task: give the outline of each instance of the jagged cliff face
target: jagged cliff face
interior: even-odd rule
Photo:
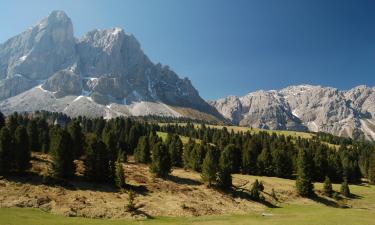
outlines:
[[[308,85],[301,85],[297,86],[291,86],[281,90],[263,91],[257,91],[241,97],[232,96],[214,101],[208,102],[213,106],[226,118],[238,124],[260,128],[271,129],[307,130],[316,132],[321,131],[343,136],[355,136],[359,133],[362,133],[369,139],[375,140],[375,88],[363,86],[359,86],[347,91],[340,91],[334,88]]]
[[[21,34],[12,38],[0,46],[0,102],[0,109],[6,113],[13,111],[51,110],[64,112],[71,115],[86,114],[88,110],[79,106],[64,108],[45,107],[43,103],[46,94],[50,95],[54,102],[59,102],[63,105],[70,105],[82,100],[92,103],[91,110],[99,113],[93,113],[103,117],[102,107],[110,108],[115,105],[125,109],[133,107],[140,103],[145,104],[150,110],[143,110],[149,114],[156,114],[163,115],[164,111],[158,109],[157,104],[162,108],[172,106],[191,108],[220,117],[216,110],[203,100],[187,78],[182,79],[166,66],[152,63],[142,51],[139,43],[133,35],[126,34],[122,28],[116,28],[101,30],[95,30],[87,33],[80,39],[74,38],[72,21],[63,11],[55,11],[39,23]],[[132,110],[125,112],[112,109],[114,115],[132,115]],[[179,116],[179,114],[169,107],[167,116]],[[76,102],[69,102],[71,97]],[[29,103],[27,108],[25,102]]]

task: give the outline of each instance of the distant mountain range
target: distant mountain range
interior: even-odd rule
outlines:
[[[320,131],[329,133],[340,136],[355,137],[359,137],[363,135],[368,139],[375,140],[375,88],[363,86],[359,86],[347,91],[341,91],[335,88],[307,85],[300,85],[296,86],[291,86],[280,90],[260,91],[253,92],[241,97],[231,96],[214,101],[208,102],[213,106],[226,118],[236,124],[267,129],[310,131],[316,132]]]
[[[49,16],[27,30],[0,45],[0,110],[7,114],[14,111],[26,111],[45,110],[65,113],[70,116],[85,115],[95,117],[101,116],[108,118],[124,115],[146,115],[153,114],[163,116],[185,116],[203,119],[221,118],[220,114],[199,96],[198,92],[187,78],[182,79],[166,66],[152,63],[141,49],[140,45],[134,36],[126,34],[122,28],[114,28],[103,30],[92,30],[79,39],[74,37],[71,19],[62,11],[53,11]]]
[[[281,90],[261,91],[254,92],[242,97],[230,96],[219,100],[206,102],[200,97],[198,92],[187,78],[182,79],[167,66],[152,63],[143,52],[139,43],[133,35],[126,34],[122,28],[90,31],[80,39],[74,38],[72,20],[62,11],[53,11],[49,16],[27,30],[0,45],[0,111],[6,114],[16,111],[28,111],[45,110],[64,113],[70,116],[85,115],[91,117],[104,117],[153,115],[179,117],[188,117],[207,120],[228,120],[235,124],[268,129],[308,131],[321,131],[343,136],[356,137],[362,134],[368,139],[375,140],[375,88],[359,86],[347,91],[341,91],[334,88],[308,85],[291,86]]]

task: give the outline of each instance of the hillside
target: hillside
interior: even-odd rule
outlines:
[[[125,220],[127,224],[224,224],[247,224],[253,222],[259,224],[315,224],[319,221],[324,224],[374,224],[375,200],[375,188],[366,184],[350,186],[354,198],[347,198],[337,201],[319,194],[322,189],[322,184],[315,183],[318,195],[316,199],[308,199],[299,197],[295,190],[293,180],[271,177],[264,177],[234,174],[233,182],[236,187],[249,188],[251,183],[257,178],[264,183],[265,189],[263,193],[267,200],[268,204],[262,204],[237,195],[231,196],[208,188],[201,182],[200,173],[178,169],[174,169],[170,177],[165,180],[152,177],[147,166],[135,164],[131,160],[125,166],[126,179],[130,187],[137,192],[136,203],[138,210],[131,214],[124,209],[128,198],[127,194],[116,190],[112,186],[87,183],[78,178],[65,186],[43,184],[38,174],[45,172],[49,161],[47,156],[42,154],[33,154],[33,160],[32,173],[22,177],[3,177],[0,181],[0,219],[1,223],[16,225],[27,223],[31,225],[38,224],[101,224],[105,221],[106,224],[119,224],[124,223],[123,219],[137,218],[142,220]],[[61,217],[61,215],[95,218],[111,218],[111,220],[90,220],[91,219]],[[28,209],[17,209],[13,207],[22,208],[37,208],[52,214],[48,214]],[[271,197],[272,188],[276,194],[277,200]],[[334,185],[334,190],[339,190],[339,185]]]

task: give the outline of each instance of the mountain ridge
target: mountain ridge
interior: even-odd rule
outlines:
[[[189,108],[221,118],[220,114],[205,101],[201,97],[188,78],[181,78],[167,66],[163,66],[159,63],[155,64],[145,55],[138,40],[131,34],[126,34],[122,28],[96,29],[89,31],[80,38],[74,37],[73,24],[70,18],[62,11],[53,11],[50,15],[20,34],[0,45],[0,108],[6,113],[21,110],[46,110],[61,111],[69,115],[86,114],[88,110],[78,106],[72,111],[64,111],[70,104],[74,103],[69,96],[75,96],[76,99],[87,102],[92,102],[91,106],[97,116],[104,116],[108,114],[102,108],[114,104],[124,109],[113,113],[120,115],[132,115],[132,110],[128,109],[140,105],[145,107],[142,113],[170,116],[190,116],[182,115],[168,106]],[[49,101],[39,98],[47,94],[49,100],[54,99],[48,105],[42,104]],[[24,107],[25,102],[33,104]],[[156,105],[161,106],[162,110],[157,109]],[[55,105],[66,105],[59,107]]]
[[[355,137],[362,134],[368,139],[375,140],[375,87],[369,87],[365,85],[360,85],[348,90],[338,90],[337,88],[303,84],[304,85],[293,85],[282,89],[265,91],[261,90],[249,93],[243,96],[230,96],[208,102],[218,110],[223,116],[231,121],[235,124],[267,129],[309,131],[317,132],[320,131],[342,136]]]

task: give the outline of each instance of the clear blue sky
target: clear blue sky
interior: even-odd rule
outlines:
[[[346,89],[361,84],[375,86],[375,0],[369,0],[185,0],[135,0],[131,1],[121,0],[116,1],[74,0],[23,0],[5,0],[1,2],[0,25],[0,43],[31,26],[55,9],[64,10],[72,18],[77,38],[93,28],[123,27],[126,32],[133,33],[140,42],[145,52],[153,61],[168,65],[182,77],[189,77],[204,99],[214,99],[228,95],[242,95],[258,89],[277,89],[293,84],[309,83]]]

